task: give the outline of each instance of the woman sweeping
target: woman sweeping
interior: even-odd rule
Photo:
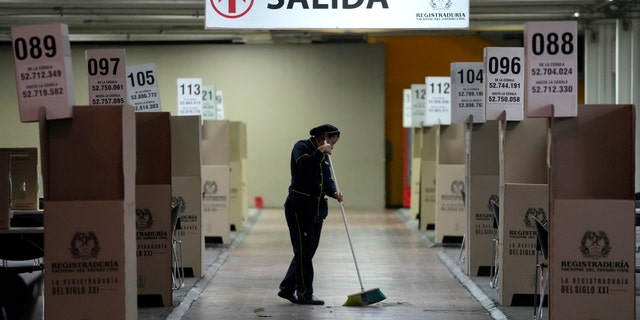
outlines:
[[[297,141],[292,149],[290,162],[291,180],[284,208],[294,255],[286,274],[279,287],[278,296],[288,300],[293,303],[319,305],[323,305],[324,301],[317,298],[313,295],[313,283],[314,273],[312,259],[318,247],[323,223],[328,213],[328,206],[326,196],[334,198],[341,203],[344,197],[338,192],[335,184],[331,177],[330,166],[327,158],[340,137],[340,132],[337,127],[330,124],[324,124],[310,130],[310,139]]]

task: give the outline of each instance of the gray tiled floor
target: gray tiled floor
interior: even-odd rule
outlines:
[[[201,279],[189,279],[185,288],[174,292],[174,308],[139,309],[139,320],[167,319],[171,320],[238,319],[249,319],[265,317],[276,319],[412,319],[464,320],[493,319],[530,320],[533,316],[533,307],[501,307],[493,302],[497,293],[489,287],[487,277],[468,278],[459,271],[458,248],[429,247],[429,234],[417,230],[401,211],[356,211],[347,209],[351,232],[365,288],[379,287],[387,296],[386,300],[367,307],[342,307],[347,295],[359,292],[359,285],[339,210],[332,211],[325,223],[320,247],[314,260],[316,277],[315,294],[327,302],[325,306],[305,306],[292,304],[276,296],[278,285],[291,257],[291,250],[282,210],[253,211],[243,230],[234,233],[234,242],[229,246],[207,247],[207,274]]]
[[[493,319],[489,313],[449,271],[440,261],[437,254],[441,249],[427,247],[417,234],[408,229],[394,211],[382,212],[348,211],[351,232],[365,288],[379,287],[387,296],[387,300],[367,307],[346,307],[342,306],[348,294],[356,293],[360,290],[356,273],[339,211],[331,211],[329,219],[325,223],[320,247],[314,260],[315,274],[315,294],[327,302],[326,306],[304,306],[292,304],[276,296],[278,285],[291,257],[291,250],[282,210],[264,210],[241,243],[229,251],[228,258],[203,290],[201,295],[181,317],[185,320],[210,319],[248,319],[256,317],[270,317],[276,319],[357,319],[365,317],[369,319],[466,319],[470,320]]]

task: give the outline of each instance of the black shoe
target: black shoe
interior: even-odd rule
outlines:
[[[284,299],[288,300],[292,303],[298,304],[298,299],[295,297],[297,296],[292,293],[288,294],[283,291],[279,291],[278,294],[278,296]]]
[[[306,298],[305,298],[302,296],[298,296],[297,302],[298,304],[315,305],[324,305],[325,303],[324,301],[319,299],[312,295],[310,297]]]

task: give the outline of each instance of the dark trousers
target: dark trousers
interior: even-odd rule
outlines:
[[[299,296],[309,299],[313,293],[313,283],[314,273],[312,259],[318,247],[323,223],[322,220],[314,222],[310,212],[301,212],[293,208],[289,208],[285,207],[285,215],[289,230],[294,255],[286,274],[280,285],[280,290],[286,293],[293,293],[296,291]]]

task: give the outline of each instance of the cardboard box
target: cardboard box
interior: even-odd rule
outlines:
[[[499,247],[498,254],[500,258],[499,279],[500,304],[507,306],[533,306],[535,301],[535,289],[537,233],[534,218],[544,221],[548,218],[549,206],[549,186],[545,184],[527,184],[509,183],[504,186],[504,192],[501,196],[500,210],[499,235]],[[539,261],[544,261],[544,257],[540,254]]]
[[[247,221],[249,213],[249,206],[250,200],[248,190],[249,182],[248,159],[244,157],[241,161],[242,179],[242,183],[241,200],[243,211],[243,221]]]
[[[152,307],[171,306],[173,302],[172,295],[172,281],[170,275],[172,271],[172,249],[173,229],[171,217],[171,147],[170,114],[166,112],[136,113],[136,141],[137,151],[136,190],[136,238],[138,307]]]
[[[44,313],[46,319],[96,320],[121,319],[137,319],[137,308],[134,203],[114,200],[100,201],[47,201],[44,239],[46,248],[44,257],[46,274],[45,281]]]
[[[633,250],[629,250],[635,243],[634,221],[635,163],[635,110],[633,105],[579,105],[577,118],[554,119],[551,137],[551,208],[549,230],[549,272],[550,300],[549,313],[551,319],[635,319],[635,262]]]
[[[10,178],[11,192],[10,209],[15,210],[38,210],[38,152],[37,148],[1,148],[0,152],[8,153],[10,158]]]
[[[500,168],[499,205],[500,217],[498,235],[500,248],[499,253],[500,272],[499,277],[500,304],[518,306],[534,306],[535,300],[535,278],[537,232],[532,219],[533,215],[543,221],[548,217],[549,203],[548,166],[547,167],[548,152],[549,118],[526,118],[522,121],[514,122],[499,121]]]
[[[224,243],[230,243],[230,237],[231,221],[238,222],[240,214],[236,211],[235,218],[231,218],[229,203],[230,173],[230,161],[233,157],[236,161],[241,159],[244,152],[241,140],[242,130],[240,123],[236,122],[232,123],[227,120],[205,120],[203,124],[203,138],[202,142],[203,158],[203,194],[208,193],[208,200],[203,200],[205,236],[205,242]],[[217,185],[216,194],[210,194],[212,185]]]
[[[410,216],[413,220],[419,216],[420,212],[421,174],[421,160],[422,138],[422,127],[418,128],[409,128],[410,138],[410,150],[408,156],[410,160],[409,164],[409,178],[410,194],[409,205],[410,203],[409,212]]]
[[[230,166],[204,165],[202,168],[202,192],[203,198],[202,202],[203,212],[203,221],[205,241],[226,244],[230,243],[229,198]]]
[[[0,152],[0,230],[9,228],[10,220],[10,211],[9,207],[10,203],[10,186],[9,182],[10,170],[10,158],[8,153]]]
[[[436,153],[437,163],[436,167],[435,224],[435,243],[447,243],[460,244],[463,239],[467,226],[467,217],[465,213],[462,192],[466,191],[465,182],[465,124],[454,124],[445,126],[439,126],[436,141]]]
[[[244,212],[249,208],[244,206],[245,200],[246,189],[244,185],[244,181],[242,176],[243,172],[242,165],[242,161],[232,161],[230,164],[229,193],[228,199],[229,215],[229,221],[232,231],[236,231],[241,229],[245,220],[245,216]]]
[[[634,205],[632,200],[598,199],[557,199],[553,201],[554,209],[550,226],[552,234],[550,252],[551,271],[549,281],[550,319],[635,319],[635,284],[634,251],[629,249],[635,242],[633,209]]]
[[[229,130],[230,134],[230,148],[229,152],[231,172],[230,180],[229,203],[229,218],[231,230],[238,230],[242,229],[243,224],[248,214],[248,191],[246,188],[247,181],[243,175],[247,173],[243,165],[246,165],[246,161],[242,161],[247,158],[247,147],[246,124],[238,121],[231,121]]]
[[[436,203],[435,205],[436,171],[437,160],[436,157],[436,140],[439,133],[439,126],[427,127],[422,128],[421,168],[420,173],[421,177],[420,188],[420,224],[420,230],[433,230],[435,227]]]
[[[45,319],[137,319],[135,204],[135,119],[133,109],[129,106],[103,106],[77,107],[73,108],[74,119],[46,121],[42,113],[40,125],[43,176],[46,216],[44,227],[46,286],[44,301]]]
[[[182,244],[184,273],[186,277],[201,277],[204,273],[204,238],[202,220],[201,167],[201,121],[199,116],[171,116],[171,134],[172,178],[171,182],[172,190],[172,196],[184,200],[185,206],[180,218],[181,228],[178,232],[182,239]]]
[[[202,126],[202,165],[229,165],[230,161],[231,130],[230,129],[231,125],[229,120],[204,120]],[[234,145],[235,155],[238,159],[240,155],[240,149],[238,145]],[[238,137],[237,133],[235,136]]]
[[[484,123],[469,123],[467,127],[466,147],[467,151],[466,163],[467,173],[467,184],[466,203],[468,223],[465,241],[466,266],[470,276],[489,276],[491,271],[493,248],[493,240],[497,235],[497,230],[494,226],[495,214],[489,200],[498,201],[500,176],[499,159],[499,135],[498,122],[491,120]]]
[[[180,177],[173,176],[172,179],[172,196],[185,204],[183,207],[184,211],[180,215],[180,228],[177,232],[182,241],[183,269],[185,277],[202,277],[204,274],[204,256],[205,244],[202,212],[201,177],[184,176]]]

